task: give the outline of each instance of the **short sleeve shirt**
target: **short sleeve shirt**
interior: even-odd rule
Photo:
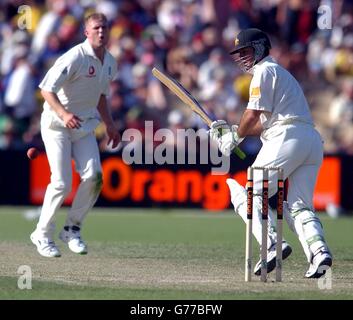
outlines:
[[[265,129],[280,123],[285,120],[294,119],[311,124],[313,123],[309,107],[300,85],[290,73],[278,64],[269,56],[254,66],[254,71],[249,90],[249,101],[246,109],[261,110],[265,112],[261,114],[260,120]]]
[[[106,50],[103,64],[95,54],[87,39],[86,41],[74,47],[57,59],[55,63],[49,70],[40,84],[39,87],[44,90],[56,93],[60,101],[67,110],[78,116],[85,117],[95,113],[100,96],[109,94],[109,83],[115,78],[117,71],[117,65],[115,60],[110,53]],[[44,110],[50,110],[50,107],[46,101],[44,104]]]

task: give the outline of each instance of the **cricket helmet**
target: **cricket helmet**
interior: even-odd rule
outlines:
[[[249,72],[255,64],[262,60],[262,59],[268,55],[271,48],[271,43],[269,38],[267,34],[260,30],[255,28],[251,28],[240,31],[235,39],[235,46],[230,53],[232,55],[239,55],[239,50],[249,47],[253,48],[253,55],[251,56],[236,57],[235,60],[239,65],[243,71]]]

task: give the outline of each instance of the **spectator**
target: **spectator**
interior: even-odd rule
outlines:
[[[343,125],[347,124],[352,125],[353,121],[353,79],[349,77],[350,78],[345,78],[342,82],[341,89],[340,93],[334,99],[331,103],[330,108],[329,118],[332,126],[336,126]]]
[[[332,152],[342,153],[349,154],[353,154],[353,79],[349,77],[350,78],[344,78],[342,82],[340,91],[338,95],[333,99],[330,105],[329,112],[329,131],[328,138],[330,150]]]
[[[17,134],[20,136],[25,132],[30,123],[30,119],[37,107],[35,97],[35,83],[32,68],[27,59],[28,52],[28,48],[24,46],[16,47],[15,54],[14,70],[11,73],[9,77],[7,86],[5,90],[4,102],[7,107],[7,109],[12,116],[16,123]]]
[[[119,70],[117,82],[112,84],[110,102],[114,107],[120,130],[132,126],[143,128],[144,117],[154,118],[159,125],[169,126],[165,115],[182,103],[151,75],[151,70],[154,65],[165,70],[178,80],[204,104],[213,115],[221,109],[226,110],[225,115],[234,120],[248,97],[249,81],[235,67],[227,68],[231,61],[228,54],[217,55],[218,48],[227,53],[233,45],[234,34],[247,27],[260,27],[269,33],[273,46],[271,53],[279,63],[293,73],[308,94],[315,115],[322,119],[330,104],[330,98],[323,102],[319,93],[333,91],[340,78],[353,75],[352,41],[353,27],[353,7],[350,0],[318,1],[291,0],[287,1],[231,0],[164,0],[122,0],[118,1],[106,0],[98,1],[33,0],[25,2],[32,8],[32,29],[20,30],[17,24],[19,14],[14,1],[2,1],[0,5],[0,116],[5,114],[5,95],[14,69],[14,54],[22,46],[31,48],[23,63],[31,68],[29,87],[32,80],[36,85],[58,57],[69,48],[83,40],[81,25],[85,14],[96,11],[107,14],[111,30],[108,48],[117,62]],[[25,133],[20,141],[11,138],[5,148],[16,148],[32,143],[37,145],[38,99],[34,99],[34,107],[31,112],[26,104],[32,104],[31,99],[27,93],[28,99],[18,108],[28,111],[28,118],[22,128]],[[317,30],[317,8],[321,4],[330,5],[332,9],[332,30]],[[185,126],[199,127],[203,125],[196,116],[187,115]],[[332,129],[336,134],[339,130],[318,122],[324,136],[333,137]],[[7,114],[14,125],[12,133],[16,134],[18,118],[13,114]],[[233,84],[233,88],[222,86],[221,73]],[[257,142],[249,147],[256,152]],[[30,95],[37,98],[38,92],[34,91]],[[326,150],[333,151],[329,145],[325,144]],[[98,139],[104,138],[97,130]],[[250,142],[244,141],[245,150]],[[222,103],[227,108],[218,108]],[[15,96],[6,98],[14,100]],[[136,77],[136,72],[142,74]]]

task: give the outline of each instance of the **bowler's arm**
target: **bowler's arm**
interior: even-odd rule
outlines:
[[[105,95],[101,95],[98,104],[97,108],[102,120],[106,127],[106,131],[108,136],[108,144],[112,141],[113,141],[112,146],[112,148],[118,147],[117,146],[120,140],[120,135],[118,130],[115,125],[110,111],[108,107],[107,100]]]
[[[242,138],[248,136],[257,136],[261,135],[261,134],[264,129],[262,125],[260,120],[260,116],[263,111],[248,109],[246,109],[243,114],[237,131],[238,135]]]
[[[54,112],[57,114],[60,119],[62,119],[66,127],[72,129],[77,129],[81,127],[80,121],[81,122],[82,120],[78,117],[72,113],[68,112],[64,107],[59,100],[57,96],[54,92],[47,91],[42,89],[41,94],[46,101]]]

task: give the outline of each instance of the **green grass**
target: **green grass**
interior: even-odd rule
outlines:
[[[283,263],[283,283],[274,282],[272,273],[267,283],[261,283],[257,277],[250,283],[244,283],[244,252],[245,226],[241,219],[229,211],[222,213],[207,213],[198,210],[94,209],[86,219],[82,234],[89,247],[89,254],[85,256],[76,255],[69,251],[64,244],[57,240],[62,254],[62,258],[50,259],[41,257],[29,240],[30,233],[35,228],[36,220],[26,220],[22,214],[26,208],[14,207],[0,207],[0,250],[2,254],[0,270],[0,299],[119,299],[130,300],[153,299],[230,299],[353,299],[352,218],[331,219],[325,215],[320,215],[325,231],[326,238],[334,255],[334,264],[332,270],[332,289],[320,290],[318,281],[305,279],[303,275],[307,268],[306,259],[299,243],[294,234],[285,227],[284,231],[286,239],[290,242],[293,248],[293,254]],[[20,274],[16,272],[21,265],[31,266],[32,276],[32,290],[20,290],[17,285]],[[63,209],[57,216],[57,235],[66,217]],[[259,252],[255,243],[253,252]]]

